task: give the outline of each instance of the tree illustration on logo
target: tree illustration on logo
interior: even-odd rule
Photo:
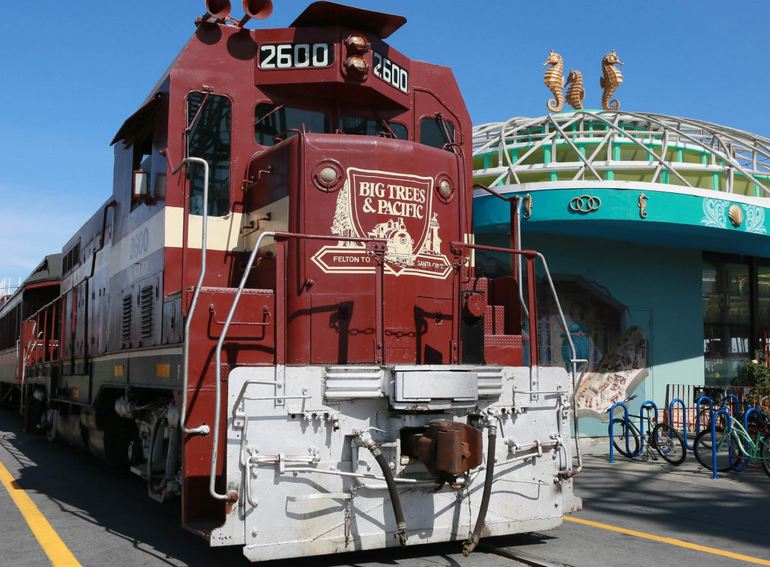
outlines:
[[[331,229],[331,233],[336,236],[347,237],[354,237],[358,236],[355,231],[353,226],[349,195],[350,189],[350,181],[345,181],[344,185],[337,198],[336,208]],[[345,247],[355,246],[355,242],[344,241],[340,241],[338,245]]]

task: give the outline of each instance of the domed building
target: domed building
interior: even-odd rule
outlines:
[[[474,181],[480,185],[473,194],[477,243],[539,250],[547,258],[579,357],[588,360],[588,372],[578,391],[579,415],[600,417],[612,403],[634,393],[662,404],[666,399],[666,385],[726,385],[733,382],[747,362],[770,347],[770,169],[770,140],[743,131],[698,120],[650,113],[579,110],[533,118],[515,117],[503,122],[480,125],[474,129]],[[566,365],[569,357],[564,334],[545,292],[539,294],[538,316],[542,364]],[[511,270],[508,259],[488,254],[477,257],[477,263],[498,274]],[[508,201],[516,196],[514,214]]]

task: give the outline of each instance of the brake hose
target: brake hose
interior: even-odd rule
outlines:
[[[478,516],[473,532],[470,538],[463,543],[463,555],[467,557],[472,553],[479,543],[482,531],[484,527],[490,499],[493,481],[495,464],[495,451],[497,431],[496,425],[488,425],[489,432],[488,435],[488,450],[484,488]]]
[[[382,471],[390,497],[397,526],[396,535],[401,546],[407,545],[406,525],[398,491],[389,465],[384,455],[372,438],[368,436],[362,440],[366,448],[369,449]]]

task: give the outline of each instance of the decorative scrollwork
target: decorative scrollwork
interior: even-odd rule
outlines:
[[[766,234],[767,230],[765,226],[765,212],[764,208],[756,206],[747,205],[745,206],[746,212],[746,223],[745,228],[746,232],[758,234]]]
[[[570,210],[577,213],[586,214],[593,212],[599,209],[601,205],[601,200],[599,197],[585,194],[570,200],[569,205]]]
[[[701,225],[716,228],[726,228],[726,215],[728,203],[721,200],[706,198],[703,202],[703,217],[700,222]]]

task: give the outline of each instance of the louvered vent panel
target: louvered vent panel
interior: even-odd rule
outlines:
[[[152,337],[153,333],[153,293],[154,289],[153,286],[147,286],[141,289],[140,296],[141,320],[141,338],[147,338]]]
[[[122,341],[125,343],[129,342],[131,338],[132,306],[132,298],[130,294],[123,297],[122,310]]]

